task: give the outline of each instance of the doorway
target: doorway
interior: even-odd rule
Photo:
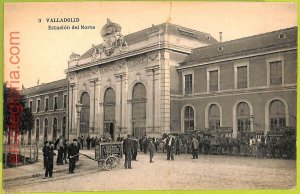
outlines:
[[[114,140],[115,140],[114,130],[115,132],[114,127],[114,122],[108,122],[104,124],[105,126],[104,125],[105,133],[105,134],[109,134],[113,141]]]

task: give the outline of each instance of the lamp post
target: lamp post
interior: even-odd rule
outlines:
[[[77,116],[77,123],[76,138],[80,137],[79,136],[80,126],[80,116],[82,108],[83,105],[79,102],[76,104]]]

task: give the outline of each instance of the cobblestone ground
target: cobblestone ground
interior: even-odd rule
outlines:
[[[48,181],[39,182],[34,184],[14,187],[4,190],[7,192],[26,191],[24,192],[43,191],[85,191],[108,190],[188,190],[247,189],[290,189],[295,187],[296,183],[296,164],[295,160],[263,159],[255,159],[247,157],[214,156],[212,155],[201,155],[198,160],[191,159],[191,155],[185,155],[175,156],[175,161],[167,161],[165,154],[160,153],[155,155],[154,163],[149,163],[149,156],[139,153],[138,157],[138,161],[133,161],[132,164],[133,169],[124,169],[123,166],[124,159],[121,160],[118,168],[111,171],[97,171],[97,169],[85,171],[83,168],[78,170],[77,174],[67,175],[62,178],[55,177]]]

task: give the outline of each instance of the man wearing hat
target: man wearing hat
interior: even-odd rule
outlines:
[[[132,135],[128,134],[126,139],[123,142],[123,150],[125,157],[125,162],[124,166],[126,170],[128,168],[131,169],[131,167],[132,154],[133,148],[133,142],[131,138],[131,136]]]
[[[73,143],[70,144],[69,149],[69,155],[68,153],[69,161],[69,173],[74,173],[75,165],[76,165],[77,155],[79,154],[78,152],[78,148],[77,139],[73,139]]]
[[[174,139],[173,135],[169,134],[166,142],[167,152],[167,160],[174,160],[174,155],[175,141],[175,137]]]
[[[53,168],[53,156],[55,155],[54,153],[53,142],[51,141],[49,142],[46,143],[45,153],[44,151],[45,165],[46,169],[45,173],[45,177],[46,179],[49,175],[49,177],[52,178]]]
[[[148,148],[150,155],[150,163],[153,163],[153,158],[155,147],[154,142],[153,144],[153,139],[151,138],[150,137],[149,142]]]
[[[137,156],[138,144],[138,140],[136,139],[132,139],[133,146],[132,151],[132,160],[136,161],[137,160]]]
[[[44,170],[46,167],[46,161],[45,156],[47,147],[48,141],[45,141],[44,144],[44,146],[42,150],[43,154],[43,158]]]

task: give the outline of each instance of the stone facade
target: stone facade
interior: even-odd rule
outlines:
[[[25,143],[29,143],[36,144],[34,143],[42,144],[45,140],[49,140],[53,141],[61,135],[67,137],[68,133],[67,128],[68,123],[67,120],[67,107],[68,103],[67,94],[67,80],[63,79],[49,83],[38,85],[37,86],[21,90],[24,96],[25,95],[26,102],[26,106],[31,107],[32,112],[34,117],[34,121],[33,128],[30,133],[27,133],[24,139]]]
[[[100,134],[106,134],[113,137],[114,139],[118,136],[124,136],[129,133],[137,137],[147,134],[151,136],[160,136],[165,132],[170,132],[170,111],[171,113],[170,89],[171,81],[170,72],[175,71],[175,67],[190,53],[192,48],[202,46],[209,45],[218,42],[208,34],[166,23],[149,28],[123,37],[120,33],[120,26],[110,21],[102,28],[101,34],[107,27],[112,28],[117,35],[122,37],[121,43],[118,43],[118,39],[110,38],[111,34],[104,38],[104,43],[96,46],[94,44],[91,49],[82,55],[71,54],[69,62],[70,100],[72,126],[70,131],[73,136],[87,135],[96,136]],[[112,103],[114,108],[109,114],[113,114],[112,119],[107,120],[105,96],[108,90],[113,91],[114,94]],[[82,94],[85,93],[90,97],[90,103],[82,106],[88,108],[90,113],[89,119],[82,122],[83,113],[78,108],[82,103]],[[113,42],[114,44],[102,46],[108,42]],[[78,123],[80,119],[80,130],[74,130],[79,128]],[[88,126],[88,129],[84,129],[83,125]],[[108,53],[106,50],[108,46],[110,49]]]
[[[296,126],[297,34],[297,28],[291,28],[226,42],[219,42],[208,34],[169,23],[160,24],[125,36],[121,33],[121,26],[108,20],[101,30],[102,44],[94,45],[85,53],[81,55],[72,53],[68,62],[67,77],[63,89],[54,88],[59,98],[69,90],[68,97],[67,115],[65,109],[53,111],[49,120],[49,126],[53,125],[53,116],[58,117],[61,124],[63,115],[68,116],[70,138],[81,136],[110,136],[114,139],[131,134],[136,137],[144,135],[160,137],[164,133],[197,129],[203,130],[228,128],[232,129],[234,138],[239,132],[248,131],[261,131],[266,132],[274,127],[287,126]],[[47,94],[51,100],[52,95],[41,92],[27,94],[27,99],[44,98]],[[48,113],[42,112],[33,114],[42,121]]]
[[[265,133],[275,127],[296,127],[296,94],[297,72],[297,28],[292,28],[221,43],[215,45],[194,49],[191,54],[177,69],[179,77],[179,83],[175,91],[171,96],[171,102],[174,108],[171,112],[171,128],[179,129],[182,131],[187,130],[188,119],[193,120],[194,128],[205,130],[216,128],[213,123],[217,120],[219,127],[224,127],[233,129],[233,137],[236,137],[240,131],[261,131]],[[188,74],[192,77],[192,90],[189,94],[185,92],[185,78]],[[185,115],[186,107],[191,107],[193,111],[192,119]],[[218,86],[211,91],[213,84]],[[210,79],[215,72],[215,78]]]

